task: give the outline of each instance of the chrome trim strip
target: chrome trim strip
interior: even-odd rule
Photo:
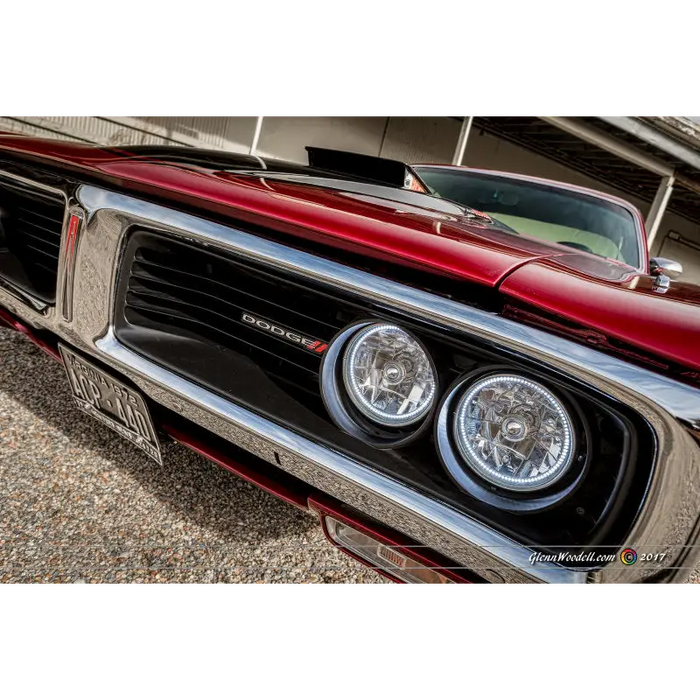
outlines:
[[[31,187],[44,190],[53,194],[61,196],[65,201],[66,197],[65,194],[61,189],[53,187],[44,183],[4,170],[0,170],[0,177],[3,177],[15,180]]]
[[[36,312],[44,313],[49,309],[49,305],[30,294],[20,287],[14,284],[9,280],[0,277],[0,288],[2,288],[17,301],[22,303],[29,304]]]
[[[66,230],[62,236],[62,244],[63,264],[61,272],[61,282],[58,286],[61,290],[61,310],[63,319],[68,322],[72,321],[73,311],[73,301],[75,262],[80,240],[81,229],[84,216],[79,207],[69,207],[67,215],[67,222]]]
[[[96,342],[96,348],[155,400],[200,424],[204,421],[208,429],[324,491],[384,522],[402,522],[401,530],[420,542],[457,557],[459,561],[488,577],[488,570],[495,570],[508,580],[539,580],[553,583],[584,582],[586,574],[557,567],[529,564],[529,550],[481,523],[384,475],[333,450],[318,444],[223,398],[153,363],[120,344],[110,329],[107,335]]]
[[[583,580],[584,574],[559,567],[533,570],[526,558],[529,551],[476,521],[334,451],[324,448],[243,408],[210,393],[122,347],[113,336],[111,325],[119,260],[129,228],[140,226],[202,245],[225,249],[237,255],[347,291],[457,332],[531,358],[555,372],[562,372],[633,407],[650,423],[657,437],[656,466],[642,512],[622,548],[631,547],[641,551],[657,551],[663,545],[672,569],[607,566],[594,576],[602,581],[637,581],[655,573],[669,580],[682,577],[683,571],[676,568],[691,563],[700,503],[700,450],[684,426],[700,426],[700,391],[584,346],[485,312],[219,224],[127,196],[83,184],[76,195],[86,212],[76,263],[73,321],[41,318],[29,308],[21,310],[24,319],[32,325],[45,325],[66,341],[132,377],[147,395],[274,464],[276,450],[285,470],[471,568],[499,568],[499,560],[508,567],[510,580]],[[6,302],[0,289],[0,303]]]

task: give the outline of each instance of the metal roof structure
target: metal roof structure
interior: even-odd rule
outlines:
[[[483,131],[521,146],[645,201],[653,202],[659,186],[659,174],[619,156],[607,149],[585,140],[539,117],[474,117],[472,129]],[[700,224],[700,167],[694,167],[685,160],[669,152],[670,146],[665,142],[666,148],[651,143],[612,122],[618,121],[597,116],[567,121],[601,135],[601,139],[608,137],[659,164],[664,165],[676,176],[676,186],[668,205],[669,210]],[[696,124],[698,141],[686,134],[686,140],[669,133],[675,130],[670,123],[665,123],[666,129],[662,132],[657,129],[656,119],[672,119],[668,118],[656,118],[652,120],[631,120],[629,129],[634,129],[636,121],[656,131],[664,138],[672,140],[696,155],[700,165],[700,124]]]

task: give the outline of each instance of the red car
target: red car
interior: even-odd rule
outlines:
[[[428,168],[416,167],[417,176],[441,197],[405,188],[404,164],[311,148],[309,167],[220,152],[154,147],[108,149],[0,135],[0,318],[64,364],[76,404],[160,461],[159,440],[166,434],[289,502],[317,513],[328,537],[340,548],[398,582],[595,582],[684,580],[698,561],[700,498],[700,289],[669,280],[677,271],[669,262],[648,262],[642,218],[627,202],[579,188],[540,182],[547,205],[530,206],[518,180],[465,199]]]

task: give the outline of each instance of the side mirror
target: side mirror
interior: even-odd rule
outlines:
[[[654,291],[661,293],[665,293],[670,287],[671,280],[676,279],[682,274],[683,268],[681,264],[672,260],[664,258],[652,258],[650,261],[650,274],[655,277],[653,287]]]
[[[650,261],[650,273],[654,276],[663,275],[673,280],[678,278],[683,272],[683,267],[679,262],[664,258],[652,258]]]

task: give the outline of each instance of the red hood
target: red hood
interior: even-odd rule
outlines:
[[[552,254],[552,247],[536,240],[517,237],[474,219],[451,215],[426,208],[434,199],[425,195],[417,195],[423,206],[402,204],[376,196],[343,191],[341,180],[335,189],[276,179],[271,172],[241,175],[212,168],[171,163],[130,155],[127,150],[116,152],[66,143],[15,137],[0,137],[0,149],[13,149],[24,155],[33,154],[42,160],[60,164],[128,190],[246,222],[347,250],[448,275],[463,280],[494,287],[508,274],[524,263]],[[377,191],[384,191],[391,197],[391,189],[378,187]]]
[[[64,167],[109,184],[185,209],[215,214],[293,236],[471,282],[499,289],[508,301],[532,311],[545,312],[563,322],[595,331],[585,338],[616,339],[654,357],[661,357],[700,371],[700,302],[697,286],[674,283],[665,295],[653,291],[651,278],[621,264],[507,232],[472,219],[428,209],[432,199],[421,195],[422,206],[402,204],[374,195],[344,191],[340,182],[337,188],[325,188],[277,179],[267,171],[244,175],[199,166],[179,165],[134,155],[125,150],[106,150],[59,142],[0,135],[0,149]]]

